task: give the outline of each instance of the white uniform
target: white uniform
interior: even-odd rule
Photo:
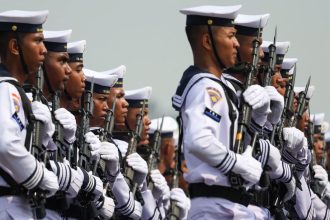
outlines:
[[[177,93],[173,98],[173,105],[178,108],[181,108],[181,113],[183,124],[183,145],[188,171],[184,176],[185,180],[190,183],[204,183],[208,185],[212,185],[231,186],[226,174],[231,170],[235,163],[236,159],[236,154],[229,148],[233,144],[234,137],[230,139],[230,130],[231,122],[229,116],[229,109],[228,102],[223,88],[216,80],[219,80],[210,73],[200,73],[195,75],[184,85],[182,85],[184,79],[182,79]],[[199,197],[191,199],[191,207],[188,215],[188,219],[255,219],[254,213],[245,206],[222,198],[213,198]],[[236,118],[234,128],[233,134],[236,134],[237,124],[237,116]],[[178,94],[181,85],[186,87],[181,88],[182,94]],[[238,112],[235,106],[232,106],[238,117]],[[206,78],[198,79],[199,77],[210,77]],[[227,81],[222,77],[223,83]],[[185,72],[183,78],[184,78],[187,72]]]
[[[0,102],[2,106],[0,121],[0,167],[6,172],[18,183],[30,189],[36,187],[41,180],[43,174],[43,170],[41,165],[27,150],[24,144],[25,144],[27,121],[25,117],[21,98],[16,88],[12,85],[6,82],[2,82],[0,85]],[[27,200],[23,199],[23,197],[11,196],[0,197],[0,219],[5,219],[8,217],[15,219],[33,219],[33,214]],[[5,180],[0,176],[0,186],[8,186]],[[0,81],[4,79],[0,77]]]

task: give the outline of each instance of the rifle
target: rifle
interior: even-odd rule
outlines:
[[[266,74],[264,78],[263,86],[267,86],[271,85],[271,78],[275,71],[276,57],[276,46],[277,30],[277,26],[275,29],[275,33],[274,37],[273,44],[269,45],[269,65],[268,65]]]
[[[135,130],[132,134],[132,136],[128,144],[128,148],[127,150],[126,157],[131,154],[136,152],[137,146],[140,140],[141,140],[141,136],[143,125],[143,117],[145,109],[145,101],[143,101],[143,105],[141,111],[137,114],[136,119],[136,123]],[[133,194],[134,195],[138,197],[137,200],[143,205],[144,203],[143,199],[139,193],[137,193],[136,194],[138,186],[136,182],[135,184],[133,180],[134,174],[134,170],[126,163],[124,163],[124,176]]]
[[[297,109],[296,110],[294,113],[293,118],[292,116],[289,122],[289,126],[291,127],[295,127],[297,123],[298,120],[301,119],[305,109],[306,103],[306,98],[308,91],[310,83],[311,77],[312,76],[310,76],[307,83],[304,91],[299,93]]]
[[[63,159],[63,155],[65,155],[64,145],[63,127],[62,126],[59,121],[55,118],[55,111],[60,108],[60,99],[59,101],[60,96],[60,92],[58,91],[56,91],[53,96],[52,99],[52,112],[53,122],[55,126],[55,131],[53,137],[55,143],[57,147],[57,149],[54,155],[52,155],[54,160],[54,161],[58,161],[58,156],[60,156],[60,160],[62,161]],[[70,149],[67,150],[70,151]]]
[[[148,169],[149,173],[153,170],[158,168],[159,158],[160,154],[161,136],[162,129],[164,120],[164,116],[163,115],[160,127],[157,126],[157,131],[156,129],[154,133],[154,137],[153,146],[151,152],[148,159]],[[154,187],[154,184],[152,180],[151,182],[151,178],[149,179],[148,188],[151,192],[152,191]]]
[[[46,212],[45,207],[46,198],[44,190],[38,189],[33,190],[28,190],[26,194],[32,209],[34,212],[34,216],[38,219],[42,219],[46,216]],[[28,151],[39,161],[43,161],[46,165],[47,155],[43,155],[44,151],[42,144],[42,135],[41,137],[42,123],[39,121],[34,119],[33,124],[32,143]],[[42,67],[40,66],[37,72],[35,77],[36,81],[35,85],[32,91],[33,97],[33,101],[41,101],[42,89]],[[44,156],[42,159],[42,155]]]
[[[91,88],[89,90],[85,90],[85,95],[82,96],[81,106],[82,104],[81,113],[82,116],[81,121],[81,127],[79,135],[79,145],[78,147],[80,148],[79,153],[79,160],[78,162],[79,166],[87,171],[92,171],[93,167],[92,169],[91,153],[88,145],[85,141],[84,135],[89,131],[90,117],[92,116],[93,112],[93,107],[94,109],[93,102],[94,80],[93,80],[91,84]],[[86,100],[85,102],[85,97],[86,95]]]
[[[241,104],[240,110],[238,126],[235,143],[234,148],[234,152],[239,154],[243,153],[245,135],[247,134],[249,125],[250,124],[252,111],[251,110],[251,106],[246,103],[242,97],[241,101],[242,105]],[[258,52],[260,44],[260,25],[259,23],[258,36],[253,42],[253,51],[252,53],[253,57],[253,61],[248,74],[244,85],[244,89],[246,89],[250,86],[252,85],[253,78],[254,76],[257,72],[257,67],[259,59],[259,52]],[[232,187],[240,189],[243,185],[243,180],[241,176],[230,171],[229,176],[229,180],[231,184]]]
[[[116,98],[115,96],[112,106],[112,108],[107,111],[107,115],[105,121],[105,125],[103,130],[99,136],[99,137],[100,142],[108,140],[106,139],[111,136],[114,126],[114,115],[116,104]],[[98,173],[100,178],[105,178],[104,171],[105,173],[106,164],[105,166],[105,161],[101,159],[95,161],[93,169],[93,174]],[[97,172],[97,170],[99,167],[99,172]]]
[[[173,177],[171,187],[171,189],[180,187],[179,186],[179,169],[180,169],[178,161],[179,161],[179,152],[180,151],[176,150],[175,161],[176,161],[175,168],[173,173]],[[176,203],[178,202],[174,201],[171,200],[170,204],[170,208],[168,214],[168,219],[171,220],[179,220],[180,213],[180,209],[178,207]],[[180,147],[179,145],[178,147]]]
[[[295,63],[294,67],[294,71],[291,80],[290,78],[286,86],[286,89],[284,97],[284,107],[280,123],[273,128],[270,139],[270,143],[274,145],[275,141],[275,134],[277,134],[278,135],[277,140],[278,141],[277,146],[281,152],[281,150],[283,145],[282,140],[282,135],[283,127],[287,124],[286,120],[290,118],[294,115],[293,105],[294,99],[294,87],[296,75],[296,71],[297,67]]]

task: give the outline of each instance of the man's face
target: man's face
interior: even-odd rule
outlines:
[[[123,88],[111,88],[110,90],[110,94],[107,101],[109,107],[112,108],[113,104],[114,98],[116,98],[116,105],[114,114],[115,118],[115,129],[117,130],[121,130],[125,129],[125,122],[127,117],[128,109],[128,103],[125,98],[125,93]]]
[[[94,105],[93,114],[91,118],[91,123],[90,121],[91,126],[96,127],[103,127],[106,117],[108,109],[107,100],[109,95],[107,94],[105,94],[93,93],[93,101]]]
[[[79,99],[82,95],[84,91],[85,87],[85,78],[82,68],[83,70],[83,63],[81,62],[70,62],[69,65],[72,71],[71,75],[69,76],[69,80],[67,81],[65,90],[69,95],[71,98],[75,99]]]
[[[139,144],[149,145],[149,135],[148,133],[150,129],[149,125],[151,124],[151,121],[148,115],[149,110],[147,109],[149,108],[145,108],[144,114],[143,117],[143,127],[141,135],[141,140]],[[136,122],[136,116],[141,113],[141,108],[128,108],[128,112],[127,121],[129,129],[134,131],[135,130]]]
[[[314,148],[315,154],[317,161],[321,161],[320,160],[323,156],[323,151],[325,146],[324,145],[324,140],[322,138],[321,134],[314,134]]]
[[[228,68],[234,65],[236,61],[237,55],[237,49],[239,46],[239,44],[236,38],[236,29],[233,27],[218,27],[213,29],[213,35],[215,43],[216,48],[220,59],[224,66]]]
[[[236,35],[240,46],[238,49],[241,60],[241,62],[244,62],[252,64],[253,60],[253,44],[254,40],[257,40],[257,37],[251,36]],[[264,56],[264,53],[261,47],[259,47],[258,51],[259,55],[259,59],[258,63],[259,65],[261,64],[261,60]],[[259,38],[260,46],[262,43],[262,38]]]
[[[302,118],[298,120],[297,124],[297,128],[301,131],[303,132],[307,132],[309,127],[309,115],[307,111],[305,111],[302,116]]]
[[[21,44],[22,49],[24,57],[24,60],[28,68],[29,73],[34,74],[38,71],[39,67],[41,66],[45,59],[46,53],[47,55],[47,50],[44,45],[43,40],[44,42],[44,38],[43,33],[28,33],[26,34],[25,34]]]
[[[67,52],[48,52],[48,53],[45,60],[44,66],[52,88],[55,91],[64,91],[65,85],[68,81],[69,80],[69,76],[72,72],[72,71],[68,63],[69,58]]]

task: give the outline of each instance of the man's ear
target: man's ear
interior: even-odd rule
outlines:
[[[17,41],[15,38],[11,38],[9,41],[8,45],[9,51],[9,53],[11,53],[15,55],[19,55],[19,53]]]
[[[212,44],[211,39],[208,33],[204,33],[202,36],[201,40],[202,42],[202,47],[207,50],[210,51],[212,50]]]

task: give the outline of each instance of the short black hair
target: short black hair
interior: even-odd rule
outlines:
[[[0,55],[1,59],[5,59],[7,54],[8,46],[9,41],[14,38],[14,39],[18,38],[18,39],[21,44],[23,40],[26,35],[26,33],[21,32],[17,32],[1,31],[0,34]]]
[[[192,49],[193,51],[196,48],[197,44],[200,39],[200,36],[207,31],[207,28],[208,27],[199,25],[200,26],[186,26],[185,30],[186,32],[187,38],[189,42]]]

